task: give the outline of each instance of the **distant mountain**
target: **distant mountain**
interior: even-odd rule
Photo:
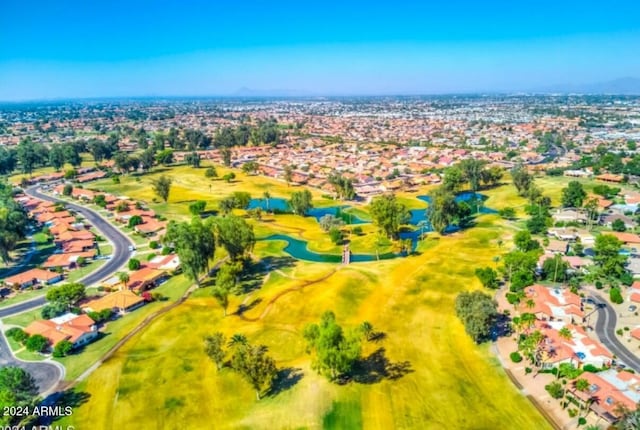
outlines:
[[[314,96],[315,94],[309,91],[304,90],[290,89],[273,89],[269,90],[251,89],[246,87],[242,87],[230,95],[236,97],[297,97]]]
[[[541,89],[537,92],[548,93],[568,93],[591,94],[635,95],[640,95],[640,79],[632,77],[625,77],[609,81],[591,84],[573,84],[557,85]]]

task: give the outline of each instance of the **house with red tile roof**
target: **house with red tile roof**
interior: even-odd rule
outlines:
[[[558,321],[562,321],[566,323],[570,323],[577,320],[581,320],[584,316],[581,299],[578,295],[573,293],[565,288],[548,288],[538,284],[526,287],[525,292],[527,299],[533,300],[534,308],[529,308],[524,300],[520,305],[521,312],[527,312],[535,314],[540,320]]]
[[[2,281],[8,288],[27,288],[36,284],[48,285],[53,284],[62,280],[62,275],[58,273],[41,269],[35,268],[6,278]]]
[[[638,375],[624,371],[619,372],[613,369],[596,373],[586,372],[581,374],[579,378],[585,379],[589,384],[587,391],[572,390],[572,394],[584,404],[590,403],[590,409],[594,411],[597,415],[610,423],[615,423],[621,416],[621,407],[631,410],[635,410],[637,404],[640,403],[640,378]]]
[[[94,321],[87,314],[77,315],[69,313],[49,320],[38,320],[34,321],[25,328],[25,332],[32,336],[38,334],[47,338],[52,346],[54,346],[61,341],[66,340],[72,343],[74,348],[88,343],[95,339],[98,335],[98,331]]]
[[[103,310],[108,309],[120,314],[125,314],[134,310],[144,305],[147,302],[141,297],[129,290],[121,290],[106,295],[99,298],[90,300],[81,306],[84,311],[89,312],[99,312]]]

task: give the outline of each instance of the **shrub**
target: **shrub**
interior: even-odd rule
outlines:
[[[52,355],[55,357],[63,357],[69,354],[73,348],[73,344],[70,341],[66,340],[62,340],[56,344],[53,350]]]
[[[28,351],[35,352],[43,352],[48,346],[48,340],[44,336],[37,334],[29,337],[25,342],[25,346]]]
[[[622,329],[618,329],[617,331],[616,329],[616,334],[620,336],[622,336],[624,332],[623,331]]]
[[[78,266],[83,266],[86,262],[86,258],[81,256],[77,258],[76,262]]]
[[[153,240],[155,241],[151,241],[149,244],[150,249],[156,249],[160,247],[160,246],[157,241]]]
[[[530,374],[532,371],[533,370],[529,367],[526,367],[525,370],[525,374]]]
[[[587,421],[585,417],[580,417],[578,420],[578,426],[586,425]]]
[[[610,299],[613,303],[617,304],[621,304],[624,300],[621,293],[620,289],[616,287],[612,287],[610,290]]]
[[[576,417],[578,413],[577,409],[573,408],[570,408],[568,411],[569,416],[572,418]]]
[[[143,220],[141,216],[137,215],[135,215],[131,217],[128,222],[128,227],[132,228],[138,225],[143,224]]]
[[[147,255],[147,261],[150,261],[154,259],[157,255],[154,253],[152,253]]]
[[[358,226],[354,227],[353,230],[352,230],[354,234],[359,235],[363,234],[363,230],[362,227]]]
[[[595,282],[595,288],[599,290],[603,288],[603,285],[601,281],[599,280]]]
[[[554,381],[544,387],[551,397],[555,399],[559,399],[563,397],[564,393],[564,389],[561,384],[556,381]]]
[[[585,372],[596,373],[600,371],[602,369],[600,369],[595,366],[591,364],[586,364],[582,367]]]
[[[503,218],[508,220],[512,220],[516,218],[516,213],[514,208],[510,207],[506,207],[499,210],[499,215]]]
[[[27,340],[29,336],[25,331],[20,328],[16,327],[15,327],[6,331],[6,336],[16,341],[16,342],[23,343]]]
[[[120,184],[120,180],[119,176],[113,176],[112,179],[113,183],[116,184]]]
[[[168,247],[166,246],[162,248],[162,252],[160,253],[164,256],[165,255],[169,255],[171,253],[171,249]]]
[[[65,196],[69,196],[71,195],[73,190],[73,186],[70,184],[66,184],[63,189],[63,190],[62,194]]]
[[[510,355],[512,362],[517,363],[521,362],[522,361],[522,357],[520,353],[518,352],[512,352]]]
[[[336,244],[340,243],[342,240],[342,233],[340,229],[334,227],[330,229],[329,234],[331,241]]]
[[[131,258],[128,263],[128,269],[132,271],[138,270],[140,268],[140,264],[141,265],[139,260],[134,258]]]

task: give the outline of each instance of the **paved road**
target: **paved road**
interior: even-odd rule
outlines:
[[[34,377],[39,388],[40,395],[52,389],[63,376],[63,367],[51,363],[41,362],[23,362],[15,358],[11,353],[6,340],[3,335],[0,335],[0,367],[9,366],[18,366],[24,369]]]
[[[83,215],[89,223],[95,227],[114,244],[111,260],[81,280],[87,286],[98,282],[115,272],[129,260],[131,254],[128,248],[134,243],[122,232],[105,220],[92,210],[82,206],[64,201],[38,191],[37,186],[33,186],[25,190],[26,194],[43,200],[55,202],[61,201],[70,209]],[[29,310],[43,305],[47,302],[43,297],[23,302],[12,306],[0,309],[0,318]]]
[[[624,346],[616,334],[616,323],[617,319],[615,309],[600,296],[592,292],[591,296],[599,305],[597,306],[598,316],[595,327],[596,334],[600,340],[612,353],[616,355],[617,359],[637,372],[640,372],[640,358]]]

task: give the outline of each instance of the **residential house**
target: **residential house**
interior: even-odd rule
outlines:
[[[130,312],[142,306],[146,303],[144,299],[131,291],[126,289],[111,293],[96,299],[91,300],[81,306],[84,311],[89,312],[99,312],[106,309],[110,309],[116,313],[123,314]]]
[[[533,307],[529,308],[527,301],[523,301],[520,305],[521,312],[529,312],[535,314],[538,319],[552,321],[562,321],[566,323],[571,323],[577,320],[581,321],[584,316],[581,299],[578,295],[571,292],[565,288],[548,288],[538,284],[526,287],[525,292],[527,299],[533,300]]]
[[[155,287],[164,279],[168,276],[166,271],[157,269],[150,267],[144,267],[132,273],[126,287],[136,292],[141,292]]]
[[[556,222],[578,222],[584,224],[587,220],[587,216],[583,211],[574,209],[566,208],[562,208],[564,209],[559,209],[554,213],[552,215],[553,220]]]
[[[46,285],[53,284],[62,280],[62,275],[51,271],[35,268],[18,274],[8,277],[3,280],[4,285],[11,288],[27,288],[37,284]]]
[[[172,254],[162,256],[162,255],[155,257],[146,263],[146,266],[156,269],[171,272],[173,273],[180,269],[180,259],[178,255]]]
[[[34,321],[25,328],[25,332],[31,335],[39,334],[47,338],[53,347],[60,341],[67,340],[72,343],[74,348],[88,343],[95,339],[98,335],[98,331],[94,321],[86,314],[79,315],[68,313],[61,316],[48,320],[38,320]]]
[[[640,403],[640,378],[638,375],[624,371],[617,372],[614,368],[597,373],[585,372],[579,376],[581,378],[586,379],[589,384],[589,388],[584,392],[575,389],[571,392],[574,396],[585,404],[590,404],[590,408],[599,416],[610,423],[615,423],[621,416],[621,407],[631,410],[635,410],[637,404]]]

